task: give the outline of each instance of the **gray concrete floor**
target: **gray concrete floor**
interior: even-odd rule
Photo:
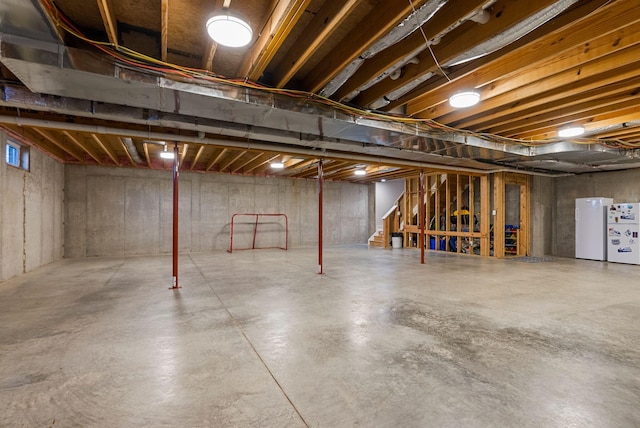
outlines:
[[[170,291],[171,265],[169,256],[68,259],[0,284],[0,425],[39,427],[101,426],[108,427],[308,426],[317,427],[640,427],[640,267],[569,259],[530,263],[427,252],[427,265],[420,265],[417,250],[380,250],[358,246],[331,248],[325,251],[325,275],[317,275],[316,249],[245,251],[189,254],[181,257],[181,291]]]

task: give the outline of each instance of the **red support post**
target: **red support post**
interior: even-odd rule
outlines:
[[[318,163],[318,206],[319,210],[318,227],[319,238],[318,241],[318,251],[319,274],[323,274],[323,161],[321,158]]]
[[[178,144],[177,140],[174,144],[173,180],[173,286],[169,289],[176,289],[180,288],[178,281],[178,254],[179,250],[178,241],[178,235],[179,229],[178,225],[179,209],[179,164],[179,155]]]
[[[425,264],[425,208],[424,204],[425,200],[424,172],[421,168],[419,178],[419,215],[420,233],[418,242],[420,247],[421,255],[421,264]]]

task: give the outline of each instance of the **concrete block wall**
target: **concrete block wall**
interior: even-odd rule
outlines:
[[[30,167],[27,171],[7,165],[5,161],[5,146],[7,139],[6,134],[0,131],[0,146],[2,150],[2,158],[0,164],[0,282],[63,258],[64,202],[64,165],[34,148],[30,148]]]
[[[553,212],[553,254],[558,256],[575,257],[575,199],[589,197],[611,197],[616,202],[640,202],[640,188],[637,184],[640,180],[640,168],[622,171],[602,172],[563,177],[554,179],[556,197]]]
[[[541,257],[553,254],[553,209],[556,201],[555,194],[554,178],[534,175],[530,177],[530,218],[531,222],[530,239],[530,256]]]
[[[110,256],[169,253],[172,248],[172,172],[89,166],[65,165],[66,206],[65,257]],[[289,220],[289,247],[315,245],[318,238],[318,190],[317,181],[181,172],[179,190],[179,247],[181,252],[210,251],[228,248],[231,216],[235,213],[286,213]],[[374,223],[373,185],[325,182],[324,193],[324,241],[326,245],[366,243]],[[284,244],[284,226],[279,219],[262,218],[266,223],[260,225],[257,244],[261,246],[279,246]],[[250,246],[253,234],[252,218],[239,218],[234,237],[234,248]]]

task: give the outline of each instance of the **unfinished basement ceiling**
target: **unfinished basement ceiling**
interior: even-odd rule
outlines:
[[[65,162],[156,168],[167,167],[158,156],[162,141],[178,141],[184,170],[313,178],[318,159],[327,159],[328,179],[366,181],[407,176],[422,168],[488,171],[503,168],[532,172],[579,173],[640,167],[636,146],[640,141],[640,78],[636,75],[640,62],[640,9],[636,1],[531,0],[523,3],[504,0],[398,0],[362,1],[284,0],[276,1],[130,0],[8,0],[0,6],[0,59],[2,73],[0,123],[17,138],[27,139]],[[225,6],[247,18],[255,35],[246,48],[219,47],[208,38],[204,25],[209,15]],[[459,110],[448,106],[447,97],[464,89],[476,89],[482,97],[478,105]],[[585,138],[568,141],[556,139],[558,128],[572,124],[584,125]],[[276,172],[268,166],[272,160],[284,160],[287,168]],[[371,173],[363,178],[353,176],[354,169],[365,168]]]

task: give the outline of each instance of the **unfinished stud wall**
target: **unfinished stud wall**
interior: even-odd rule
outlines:
[[[63,252],[63,242],[64,167],[61,163],[32,147],[30,151],[30,170],[26,171],[6,164],[5,159],[6,134],[0,132],[0,146],[2,150],[2,156],[0,164],[0,281],[25,273],[62,258]]]
[[[603,172],[563,177],[554,179],[556,197],[553,215],[553,254],[558,256],[575,257],[575,199],[590,197],[609,197],[614,199],[614,203],[625,202],[640,202],[640,188],[637,184],[640,179],[640,169],[632,169],[623,171]]]
[[[67,165],[65,169],[66,202],[65,257],[111,256],[170,253],[172,248],[172,171],[157,171],[89,166]],[[289,247],[316,245],[318,237],[318,183],[314,180],[295,180],[282,178],[245,177],[232,175],[181,172],[179,186],[179,247],[182,252],[208,251],[228,249],[230,220],[233,213],[286,213],[289,219]],[[324,241],[326,245],[366,243],[373,215],[371,204],[371,185],[325,182],[324,191]],[[282,229],[275,220],[270,224],[261,225],[258,244],[262,246],[276,246],[281,243]],[[234,236],[234,248],[251,245],[252,226],[245,224],[237,226]]]

